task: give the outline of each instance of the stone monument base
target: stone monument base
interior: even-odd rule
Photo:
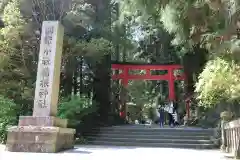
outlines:
[[[67,119],[61,119],[57,117],[51,116],[40,117],[34,116],[21,116],[20,115],[19,120],[18,126],[51,126],[51,127],[53,126],[63,128],[67,128]]]
[[[7,151],[16,152],[34,152],[51,153],[55,153],[64,150],[68,149],[72,149],[74,146],[74,138],[75,130],[73,129],[56,127],[50,126],[51,127],[43,126],[15,126],[8,129],[8,135],[7,139],[6,148]]]

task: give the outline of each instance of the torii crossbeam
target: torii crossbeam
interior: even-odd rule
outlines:
[[[180,80],[185,81],[186,77],[184,73],[183,73],[176,75],[174,73],[175,70],[182,70],[183,66],[176,64],[146,64],[128,63],[118,63],[114,63],[113,62],[111,67],[113,71],[119,70],[119,74],[116,74],[116,72],[113,72],[112,79],[115,80],[121,80],[122,85],[126,88],[128,87],[128,84],[130,80],[163,80],[168,81],[169,87],[169,98],[168,96],[169,101],[175,101],[176,99],[174,83],[176,80]],[[129,73],[132,69],[132,71],[137,70],[141,70],[145,71],[145,74],[138,75],[134,75]],[[167,73],[163,75],[155,75],[151,74],[152,72],[153,71],[167,71]],[[187,107],[187,114],[189,118],[189,107]]]

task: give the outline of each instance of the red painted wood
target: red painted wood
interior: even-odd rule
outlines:
[[[161,70],[176,69],[182,69],[184,68],[180,65],[150,65],[152,64],[146,65],[128,65],[116,64],[112,64],[112,69],[120,69],[127,68],[133,70],[142,70],[146,69],[155,70]]]
[[[128,75],[128,78],[126,79],[131,80],[167,80],[167,81],[169,80],[169,76],[167,74],[165,75],[149,75],[145,74],[147,75]],[[120,75],[112,75],[112,79],[114,80],[123,79],[125,76],[122,74],[118,74]],[[185,80],[185,76],[183,75],[181,76],[173,76],[173,79],[176,80]]]
[[[175,96],[174,81],[177,80],[185,80],[185,75],[181,75],[175,76],[173,75],[173,71],[177,69],[181,69],[184,68],[180,65],[137,65],[133,65],[125,64],[127,65],[121,64],[112,64],[112,69],[115,70],[120,70],[123,72],[120,74],[116,75],[112,75],[112,79],[115,80],[121,79],[124,87],[127,87],[129,80],[165,80],[169,82],[169,100],[175,100]],[[151,75],[151,70],[167,70],[168,72],[167,74],[163,75]],[[129,74],[129,70],[145,70],[146,74],[142,75],[135,75]]]
[[[169,90],[169,99],[170,101],[174,101],[175,99],[175,91],[174,84],[175,80],[174,79],[173,70],[171,69],[167,70],[169,71],[168,74],[168,80],[169,88],[168,86]]]
[[[151,76],[143,75],[128,75],[127,79],[130,80],[168,80],[168,75],[149,75]],[[111,77],[116,80],[117,79],[122,79],[126,76],[122,75],[115,75]]]
[[[146,69],[146,74],[144,74],[148,77],[152,76],[151,75],[151,69]]]
[[[124,87],[127,87],[128,86],[129,78],[129,69],[126,67],[125,67],[122,74],[123,77],[122,82]]]
[[[123,72],[122,73],[117,75],[113,74],[112,77],[113,80],[122,80],[122,83],[124,87],[127,87],[128,85],[129,80],[164,80],[168,81],[169,85],[169,100],[173,101],[176,100],[175,93],[174,82],[177,80],[185,80],[185,76],[186,77],[184,74],[176,76],[173,73],[173,71],[179,69],[183,69],[183,66],[179,65],[150,65],[152,64],[146,65],[141,65],[121,64],[112,64],[112,70],[120,70]],[[167,70],[168,72],[167,74],[163,75],[151,75],[151,71],[154,70]],[[146,74],[142,75],[135,75],[129,74],[130,69],[131,70],[145,70]],[[189,103],[186,103],[187,116],[188,115],[189,117]]]

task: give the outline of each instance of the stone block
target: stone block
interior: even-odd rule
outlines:
[[[44,21],[42,27],[41,38],[37,76],[34,102],[33,117],[20,117],[18,126],[13,127],[9,128],[7,142],[6,146],[6,150],[16,152],[48,152],[52,153],[60,151],[64,149],[68,149],[73,147],[75,130],[73,129],[67,129],[67,120],[63,120],[55,117],[57,115],[57,111],[59,92],[60,77],[61,61],[62,49],[64,33],[64,29],[60,22],[61,21]]]
[[[64,32],[64,29],[60,21],[44,21],[42,25],[41,40],[39,54],[39,59],[37,75],[35,91],[34,106],[33,112],[33,116],[39,117],[44,116],[57,116],[57,111],[59,92],[61,61]]]
[[[66,128],[67,126],[67,121],[68,123],[67,119],[62,119],[55,117],[49,116],[45,117],[41,117],[25,116],[20,116],[19,119],[19,124],[17,125],[22,126],[46,126],[57,127]]]
[[[6,149],[7,151],[16,152],[34,152],[51,153],[55,153],[64,150],[68,149],[72,149],[74,146],[74,138],[75,130],[73,129],[64,128],[56,127],[50,127],[30,126],[15,126],[8,129],[8,136],[6,145]]]
[[[222,153],[223,152],[226,152],[226,146],[225,145],[221,145],[220,149]]]
[[[225,152],[228,153],[232,152],[230,151],[232,150],[228,147],[227,146]]]
[[[240,126],[240,119],[238,119],[233,121],[226,123],[225,122],[224,129],[228,129],[239,128]]]

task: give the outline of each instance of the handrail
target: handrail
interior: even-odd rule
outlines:
[[[231,153],[236,158],[240,158],[240,119],[238,119],[230,122],[222,121],[222,143],[221,150],[227,153]]]

